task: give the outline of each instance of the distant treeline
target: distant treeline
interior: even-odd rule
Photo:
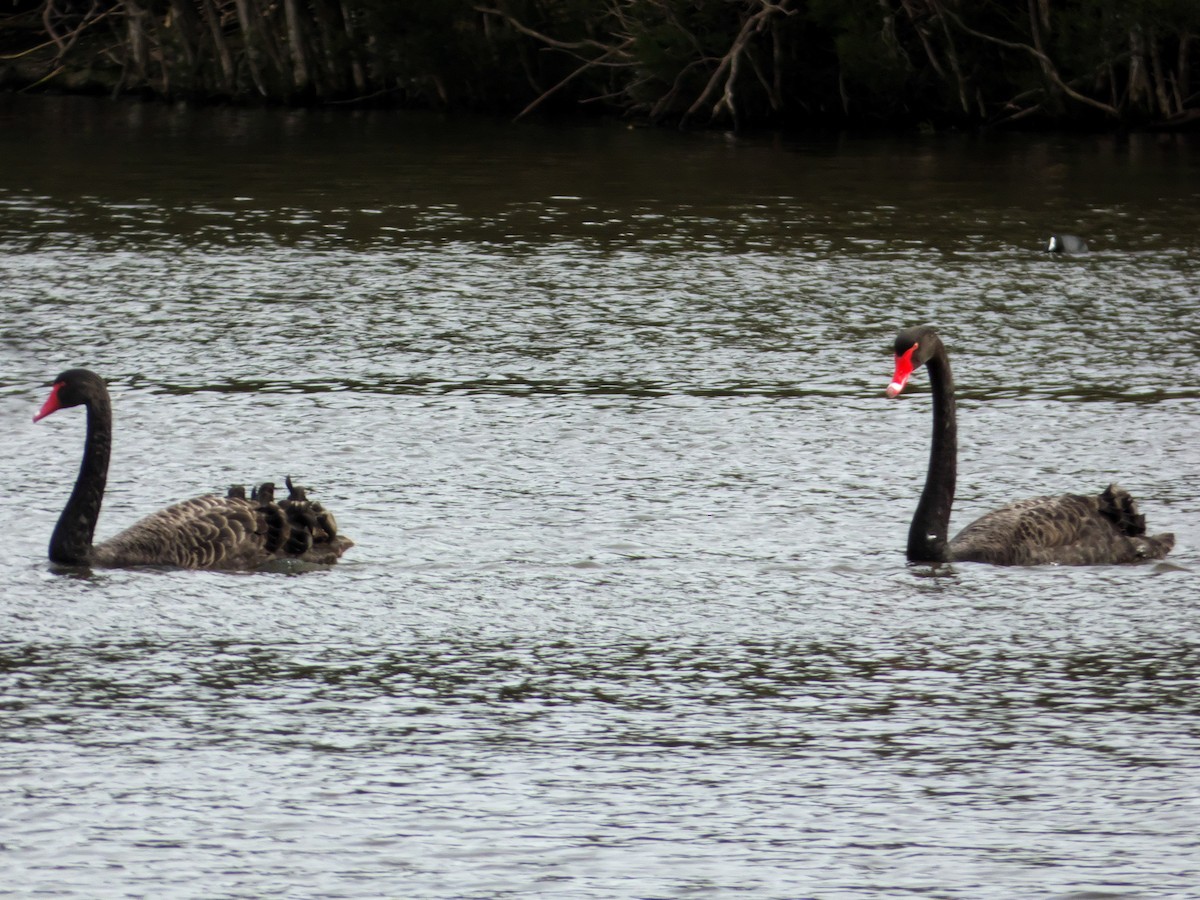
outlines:
[[[480,110],[518,115],[580,109],[690,126],[919,125],[971,127],[1017,123],[1102,128],[1185,125],[1200,118],[1200,79],[1193,75],[1200,24],[1200,0],[549,0],[0,0],[0,85],[29,90],[87,90],[200,100],[297,104],[335,103]]]

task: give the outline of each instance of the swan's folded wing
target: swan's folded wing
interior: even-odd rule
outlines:
[[[1173,543],[1169,536],[1144,537],[1144,520],[1137,512],[1132,497],[1114,485],[1098,496],[1066,495],[1040,497],[1014,502],[982,517],[964,528],[950,543],[951,557],[956,560],[976,561],[1004,565],[1087,565],[1121,563],[1165,556]],[[1121,495],[1121,515],[1115,514],[1113,508],[1114,491]]]
[[[112,538],[94,546],[92,557],[95,564],[106,566],[159,565],[209,569],[240,569],[257,567],[270,557],[267,547],[267,524],[262,513],[254,503],[238,498],[204,495],[175,504],[146,517]]]

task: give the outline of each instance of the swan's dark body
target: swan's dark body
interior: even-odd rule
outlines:
[[[334,518],[318,504],[307,500],[302,489],[293,486],[288,478],[289,499],[274,503],[274,485],[264,486],[248,501],[241,486],[232,487],[227,496],[205,495],[180,502],[148,516],[108,540],[93,545],[93,537],[104,494],[111,446],[112,415],[110,397],[102,379],[87,369],[71,369],[59,375],[46,402],[34,421],[60,409],[83,404],[87,411],[87,435],[79,476],[51,537],[48,555],[55,564],[112,567],[149,565],[204,569],[253,569],[273,560],[291,558],[319,564],[332,564],[354,543],[338,533]]]
[[[1075,235],[1067,234],[1055,234],[1050,237],[1046,247],[1046,252],[1069,255],[1080,255],[1087,254],[1089,250],[1087,243],[1081,238]]]
[[[977,561],[1001,565],[1082,565],[1128,563],[1164,557],[1174,545],[1173,534],[1145,535],[1145,522],[1132,496],[1114,483],[1097,495],[1066,495],[1034,498],[1011,503],[976,520],[949,541],[947,535],[956,482],[957,430],[953,380],[946,351],[934,328],[926,326],[900,331],[895,343],[896,371],[887,395],[897,397],[912,372],[923,363],[928,371],[933,395],[933,434],[929,466],[925,485],[910,527],[907,546],[907,558],[913,562]]]

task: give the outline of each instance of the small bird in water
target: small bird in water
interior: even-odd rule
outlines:
[[[1054,234],[1049,239],[1045,252],[1069,255],[1079,255],[1088,253],[1088,245],[1083,239],[1075,235],[1065,234]]]

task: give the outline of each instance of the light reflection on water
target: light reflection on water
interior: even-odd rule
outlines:
[[[1200,878],[1196,838],[1198,462],[1197,154],[1181,142],[1016,140],[779,145],[604,129],[531,131],[477,123],[388,118],[138,110],[126,122],[68,102],[76,128],[59,132],[53,109],[2,101],[0,116],[27,122],[16,164],[0,171],[0,410],[11,424],[0,441],[4,640],[0,640],[6,869],[16,889],[82,897],[263,895],[456,897],[545,896],[963,897],[1188,896]],[[188,494],[293,474],[334,511],[357,545],[339,568],[304,575],[137,572],[51,573],[44,547],[77,466],[83,421],[70,413],[29,424],[49,377],[82,362],[112,378],[118,429],[101,535]],[[882,398],[896,325],[935,321],[950,344],[961,400],[958,524],[1014,497],[1122,483],[1140,497],[1153,529],[1176,531],[1179,546],[1168,562],[1133,568],[1017,571],[968,566],[937,575],[903,566],[903,537],[926,462],[928,389],[894,403]],[[1034,248],[1065,220],[1098,248],[1083,260],[1047,259]]]

